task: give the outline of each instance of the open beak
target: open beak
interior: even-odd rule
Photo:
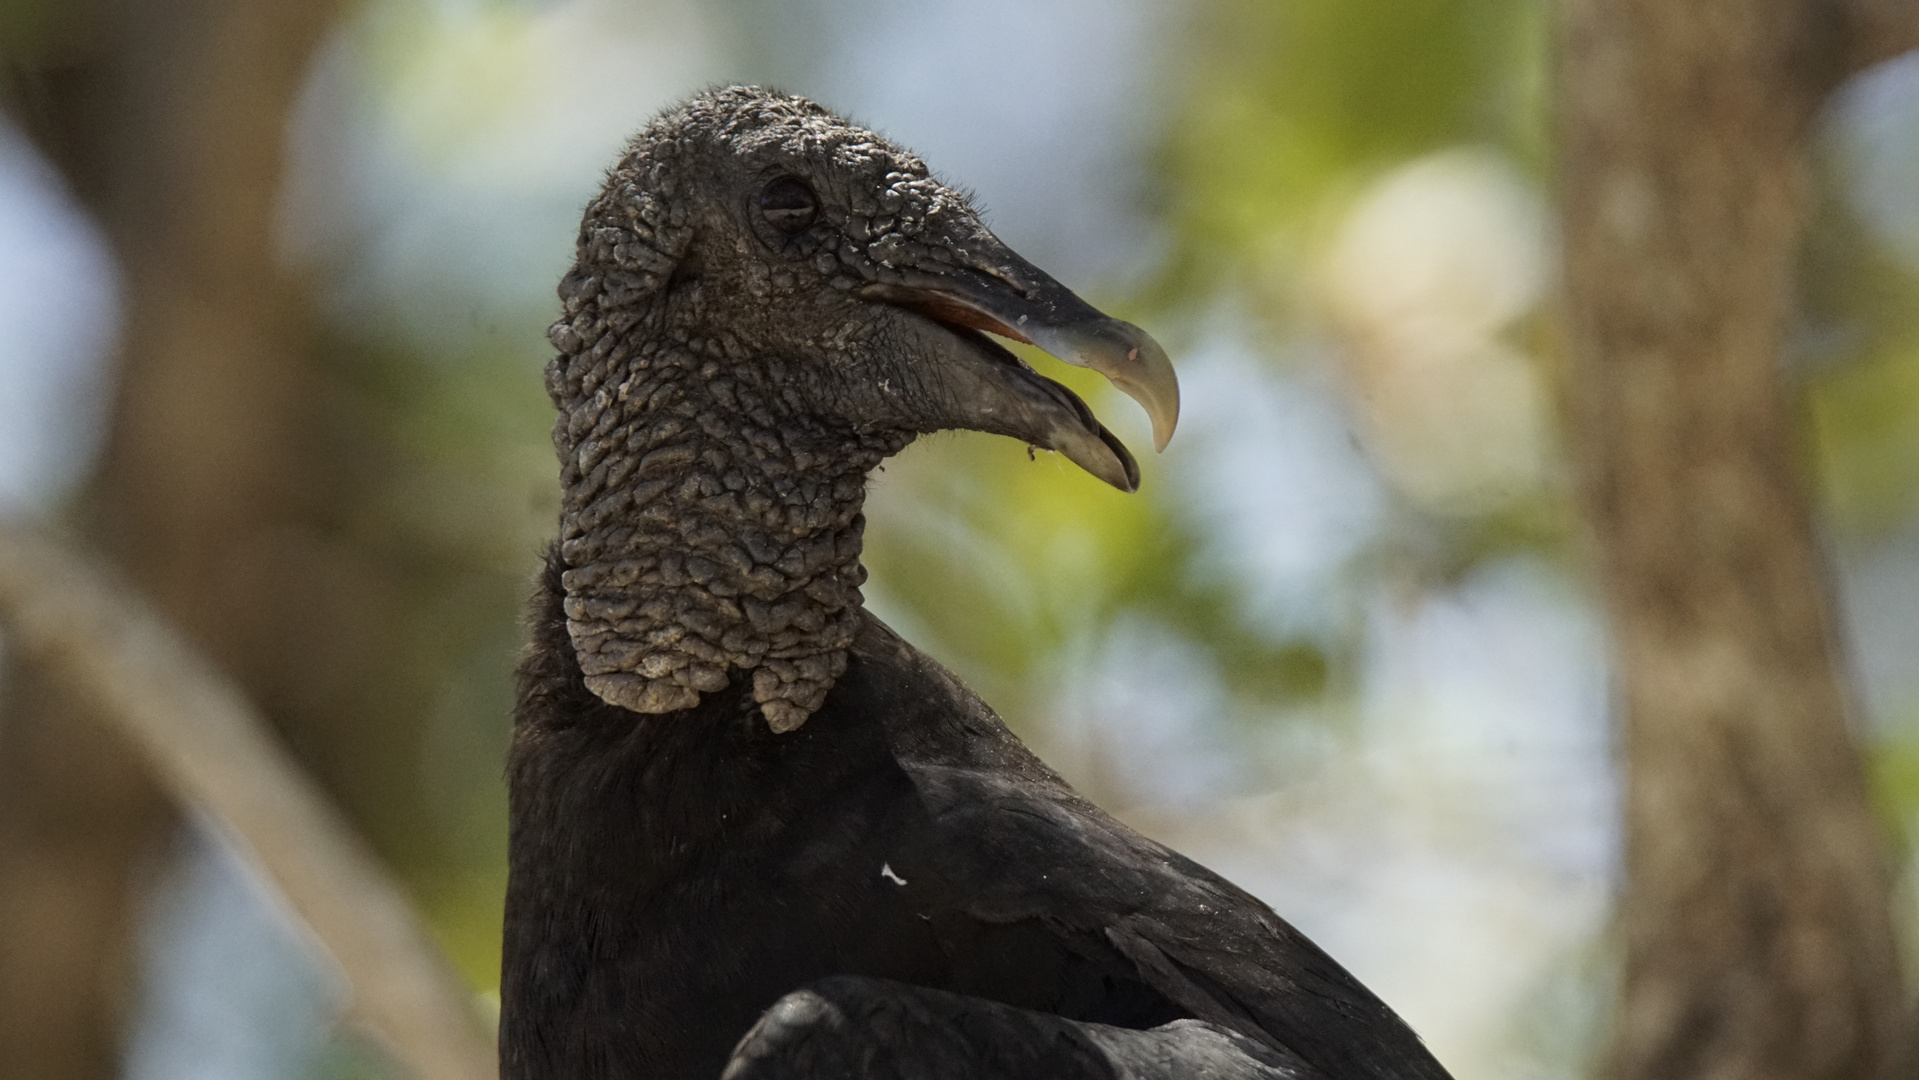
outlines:
[[[1178,424],[1179,392],[1176,374],[1164,350],[1138,326],[1104,315],[1059,283],[995,242],[987,269],[954,268],[933,272],[902,268],[889,275],[895,280],[868,284],[859,289],[860,295],[910,309],[949,328],[977,330],[1038,347],[1062,361],[1097,371],[1140,404],[1151,419],[1155,449],[1163,451]],[[1123,491],[1137,490],[1138,468],[1124,448],[1070,391],[1036,374],[1010,354],[989,345],[1028,376],[1046,384],[1050,396],[1069,399],[1077,424],[1058,416],[1037,424],[1037,430],[1005,431],[1057,451]],[[1032,389],[1022,387],[1023,396],[1034,396]]]
[[[1177,426],[1180,396],[1176,374],[1163,348],[1140,327],[1102,314],[1056,281],[1003,248],[997,254],[1015,264],[994,275],[975,272],[944,274],[905,273],[902,284],[875,284],[862,290],[868,295],[913,307],[932,318],[981,330],[1038,347],[1065,362],[1097,371],[1141,405],[1151,420],[1156,451],[1163,451]]]

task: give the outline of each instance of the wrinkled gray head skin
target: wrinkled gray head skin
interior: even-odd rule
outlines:
[[[546,368],[563,483],[561,543],[569,630],[590,689],[605,701],[647,714],[684,709],[746,672],[767,722],[780,732],[800,726],[843,672],[860,602],[864,476],[920,433],[962,428],[1006,435],[1059,452],[1123,491],[1138,486],[1134,460],[1076,396],[1004,351],[980,330],[1038,344],[1063,359],[1097,368],[1147,406],[1161,447],[1177,416],[1177,388],[1163,351],[1137,328],[1102,316],[988,233],[964,196],[934,180],[917,157],[803,99],[745,86],[707,92],[662,115],[634,140],[583,217],[575,265],[559,286],[565,314],[549,330],[558,354]]]

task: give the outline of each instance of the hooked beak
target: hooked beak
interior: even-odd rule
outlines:
[[[960,333],[975,329],[1038,347],[1062,361],[1097,371],[1143,406],[1151,421],[1156,451],[1164,451],[1178,420],[1179,394],[1176,374],[1164,350],[1138,326],[1104,315],[1043,272],[994,241],[988,269],[954,269],[931,273],[915,269],[895,270],[893,281],[864,285],[859,291],[862,296],[907,308]],[[1078,397],[977,334],[969,334],[976,353],[982,347],[995,353],[1008,381],[1019,380],[1018,396],[1035,404],[1010,411],[1035,414],[1017,430],[990,428],[1054,450],[1119,489],[1130,492],[1138,488],[1138,466],[1115,437],[1101,425]]]

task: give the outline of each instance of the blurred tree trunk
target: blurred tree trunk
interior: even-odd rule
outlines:
[[[268,701],[288,695],[268,674],[288,649],[310,643],[289,631],[286,607],[303,599],[298,581],[285,574],[287,538],[324,503],[325,445],[317,436],[323,397],[311,371],[312,334],[299,291],[273,264],[272,222],[289,110],[334,7],[332,0],[105,0],[50,7],[40,55],[9,57],[9,107],[105,226],[125,273],[125,317],[109,448],[80,516],[85,527],[189,633]],[[0,737],[0,1076],[55,1080],[100,1080],[117,1074],[138,868],[168,827],[171,813],[116,738],[22,670],[9,671]]]
[[[1,673],[6,695],[0,721],[0,920],[0,1076],[74,1080],[102,1080],[119,1074],[119,1028],[135,966],[131,945],[134,882],[168,821],[168,808],[138,758],[113,733],[73,707],[23,665],[9,663]]]
[[[1613,1080],[1873,1080],[1885,1074],[1903,1036],[1904,1008],[1891,926],[1884,838],[1869,807],[1834,644],[1832,603],[1809,510],[1782,353],[1794,311],[1796,258],[1809,204],[1808,136],[1826,94],[1848,70],[1913,42],[1919,4],[1808,0],[1568,0],[1563,13],[1558,131],[1574,443],[1610,617],[1623,715],[1626,792],[1623,991],[1609,1063]]]

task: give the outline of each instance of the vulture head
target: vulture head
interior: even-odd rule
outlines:
[[[1138,327],[1103,315],[1005,246],[985,228],[966,196],[934,179],[920,158],[804,99],[744,86],[705,93],[662,115],[635,139],[583,216],[575,264],[559,286],[564,312],[549,333],[558,354],[546,369],[564,490],[560,546],[569,631],[590,689],[605,701],[647,714],[687,709],[740,674],[774,730],[795,729],[818,707],[844,666],[859,607],[861,509],[866,473],[919,434],[958,428],[1004,435],[1059,453],[1117,489],[1137,489],[1136,462],[1079,398],[994,342],[993,336],[1035,344],[1063,361],[1096,369],[1145,407],[1162,449],[1178,417],[1178,386],[1165,352]]]

